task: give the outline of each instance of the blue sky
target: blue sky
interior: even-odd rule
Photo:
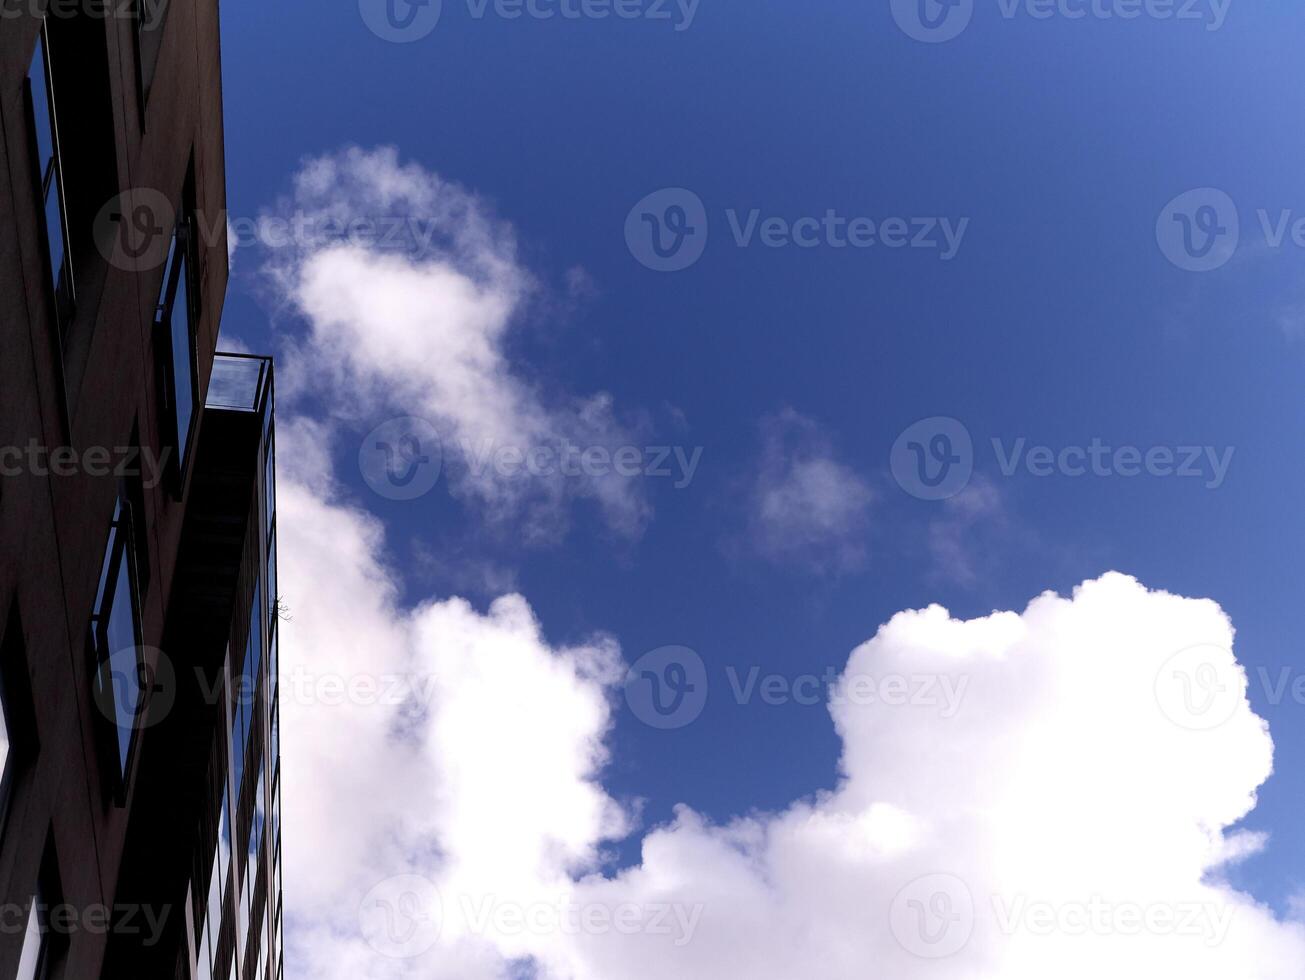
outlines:
[[[617,801],[643,800],[641,827],[665,825],[680,802],[715,822],[786,805],[837,785],[840,742],[825,705],[736,703],[725,670],[795,677],[835,669],[897,611],[941,603],[958,619],[1023,608],[1033,598],[1119,569],[1153,589],[1217,600],[1236,627],[1236,654],[1251,674],[1251,705],[1272,727],[1276,767],[1245,827],[1272,834],[1269,846],[1230,871],[1233,882],[1282,912],[1302,886],[1305,705],[1267,697],[1256,677],[1301,672],[1302,413],[1299,380],[1305,359],[1305,246],[1267,241],[1264,227],[1305,216],[1299,63],[1305,15],[1288,4],[1232,2],[1220,23],[1208,1],[1190,6],[1194,19],[1104,16],[1005,14],[999,0],[974,0],[972,19],[955,39],[933,44],[906,36],[886,0],[799,5],[771,0],[702,0],[689,24],[671,4],[672,19],[508,18],[445,0],[437,26],[413,43],[387,43],[369,29],[356,2],[225,5],[222,14],[229,208],[234,218],[260,215],[287,195],[304,158],[381,146],[466,189],[515,233],[517,261],[536,282],[503,347],[508,363],[542,390],[609,394],[635,444],[703,449],[691,482],[650,477],[638,488],[650,515],[635,533],[612,525],[590,498],[567,504],[568,529],[541,543],[440,485],[414,502],[372,494],[353,461],[366,420],[336,445],[336,473],[349,497],[381,519],[406,602],[463,594],[482,610],[500,591],[519,590],[557,647],[611,633],[627,662],[668,644],[690,647],[705,661],[711,694],[698,720],[670,732],[649,726],[619,703],[602,784]],[[967,222],[953,257],[921,248],[738,245],[731,227],[758,218],[903,218]],[[1000,454],[1023,446],[1206,449],[1228,462],[1220,478],[1202,454],[1202,477],[1003,473]],[[973,442],[973,478],[953,502],[920,500],[901,487],[890,466],[894,441],[918,419],[958,419]],[[663,273],[641,264],[624,231],[636,202],[664,188],[683,188],[704,207],[706,249],[687,269]],[[268,289],[262,250],[237,248],[223,329],[253,348],[292,353],[304,323]],[[1230,200],[1240,226],[1239,247],[1208,273],[1180,268],[1156,237],[1171,200],[1206,187],[1191,209]],[[766,479],[782,482],[793,447],[844,492],[824,523],[769,526],[755,514]],[[639,861],[640,833],[612,843],[609,868]],[[296,410],[327,414],[309,393]],[[1109,704],[1092,724],[1114,725]]]

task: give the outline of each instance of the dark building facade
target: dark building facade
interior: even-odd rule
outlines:
[[[0,980],[154,979],[275,980],[282,975],[273,370],[269,358],[215,353],[228,270],[217,0],[27,0],[0,4]]]

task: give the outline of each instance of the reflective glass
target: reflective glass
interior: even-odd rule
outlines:
[[[10,741],[7,718],[5,714],[4,695],[3,688],[0,688],[0,791],[4,786],[4,778],[7,773],[10,751]]]
[[[44,30],[38,37],[37,45],[28,74],[32,97],[44,221],[48,242],[50,267],[57,295],[71,295],[67,266],[67,252],[64,229],[64,204],[58,151],[56,111],[52,99]]]
[[[180,252],[178,264],[178,285],[174,301],[169,312],[176,421],[178,463],[183,467],[193,413],[195,396],[195,364],[191,334],[191,303],[189,277],[189,267],[184,248]]]
[[[17,972],[15,976],[16,980],[35,980],[41,967],[45,946],[40,909],[40,896],[34,896],[29,910]]]
[[[223,355],[219,354],[214,358],[206,402],[207,407],[245,411],[257,411],[261,386],[264,370],[264,361],[258,358]]]

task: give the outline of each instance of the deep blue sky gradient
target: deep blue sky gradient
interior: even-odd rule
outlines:
[[[518,232],[524,263],[560,298],[569,268],[583,266],[596,286],[592,300],[525,324],[512,351],[532,374],[573,392],[611,391],[619,410],[648,409],[662,441],[704,446],[703,464],[689,489],[649,483],[656,516],[641,542],[617,545],[583,505],[564,547],[526,551],[483,536],[470,513],[439,492],[407,506],[369,498],[386,521],[414,598],[448,587],[409,559],[415,547],[512,566],[553,642],[578,641],[597,628],[614,633],[629,659],[668,643],[694,647],[712,669],[713,695],[701,719],[679,732],[657,732],[620,712],[608,784],[617,795],[646,798],[646,820],[663,822],[680,800],[720,820],[753,808],[775,808],[835,783],[837,744],[825,707],[735,705],[720,672],[726,663],[792,675],[838,665],[894,611],[938,601],[965,617],[1012,607],[1115,567],[1170,592],[1216,598],[1233,617],[1244,663],[1305,670],[1301,491],[1304,484],[1305,250],[1244,248],[1226,268],[1202,276],[1174,268],[1156,246],[1154,222],[1168,200],[1192,187],[1217,186],[1239,203],[1244,239],[1256,237],[1256,208],[1305,210],[1305,12],[1290,4],[1235,0],[1221,31],[1188,22],[1002,19],[995,0],[979,0],[971,28],[949,44],[921,45],[898,31],[885,0],[704,0],[689,31],[646,21],[476,20],[452,0],[432,36],[412,45],[385,44],[367,31],[352,0],[271,2],[222,8],[229,202],[233,216],[252,216],[284,191],[302,156],[382,143],[483,195]],[[878,493],[866,568],[836,577],[741,560],[726,544],[740,532],[739,489],[759,451],[758,419],[787,405],[812,418]],[[1003,492],[1009,526],[981,539],[979,584],[962,586],[937,575],[923,546],[938,508],[900,491],[888,472],[889,447],[907,424],[937,414],[962,419],[979,447],[978,469]],[[726,207],[772,215],[966,215],[971,225],[955,261],[913,251],[735,248],[722,215]],[[988,442],[1026,437],[1030,443],[1235,446],[1228,482],[1212,491],[1191,480],[1002,477]],[[1270,851],[1237,871],[1237,880],[1276,905],[1305,882],[1305,705],[1258,703],[1275,736],[1277,770],[1248,826],[1273,832]],[[643,195],[673,185],[701,195],[713,223],[705,256],[691,270],[663,276],[638,265],[624,246],[624,217]],[[279,346],[255,287],[257,255],[237,254],[225,328],[259,350]]]

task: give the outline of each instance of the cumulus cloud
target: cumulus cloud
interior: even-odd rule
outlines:
[[[1305,954],[1305,924],[1283,920],[1226,881],[1226,867],[1272,844],[1236,829],[1272,768],[1272,740],[1248,702],[1229,620],[1215,603],[1156,592],[1119,573],[1083,583],[1069,598],[1045,593],[1023,609],[961,622],[939,606],[896,614],[853,652],[828,707],[843,750],[835,789],[772,812],[716,823],[687,804],[643,837],[637,864],[613,870],[607,849],[632,834],[636,819],[602,784],[624,670],[616,640],[600,635],[569,646],[550,641],[524,596],[507,594],[480,608],[458,598],[405,602],[380,521],[351,504],[332,474],[333,439],[384,413],[426,415],[442,432],[452,487],[495,520],[521,520],[536,534],[557,534],[572,498],[595,500],[611,527],[637,534],[648,508],[632,483],[613,476],[508,474],[470,458],[504,447],[615,446],[628,438],[608,396],[551,391],[511,361],[510,336],[537,286],[518,260],[511,230],[470,194],[389,151],[351,150],[307,162],[275,214],[300,225],[266,254],[270,281],[307,326],[282,366],[290,403],[327,409],[324,421],[282,413],[279,488],[280,582],[294,615],[281,629],[287,976],[329,980],[371,978],[627,980],[734,976],[986,980],[1179,974],[1191,980],[1297,980]],[[873,495],[811,421],[789,410],[765,421],[758,476],[748,490],[748,541],[766,560],[837,572],[862,563]],[[977,485],[930,531],[932,551],[972,578],[961,533],[999,513],[999,502]]]
[[[832,446],[814,421],[788,408],[762,420],[762,450],[755,479],[749,491],[747,541],[751,549],[769,561],[824,571],[842,571],[860,566],[865,559],[869,512],[874,496],[866,482],[835,457]]]
[[[1271,770],[1272,744],[1265,724],[1250,709],[1228,619],[1215,603],[1156,592],[1119,573],[1084,583],[1068,597],[1044,593],[1024,609],[961,622],[939,606],[899,613],[852,653],[829,710],[842,744],[841,779],[835,790],[775,812],[715,824],[686,804],[671,823],[646,833],[637,865],[612,872],[603,849],[631,831],[631,816],[601,785],[622,668],[615,642],[602,636],[569,648],[549,642],[524,597],[507,595],[481,611],[456,598],[403,607],[378,522],[331,497],[329,478],[304,464],[280,488],[282,579],[296,616],[283,627],[283,686],[288,976],[324,980],[405,977],[493,978],[527,976],[579,980],[748,977],[1040,980],[1044,977],[1181,976],[1194,980],[1295,980],[1305,959],[1305,926],[1283,921],[1226,882],[1221,868],[1266,843],[1229,829],[1248,813]],[[354,679],[353,696],[324,698],[318,678]],[[396,698],[358,688],[357,678],[397,678]],[[944,711],[940,679],[963,696]],[[312,433],[287,428],[282,445]]]
[[[412,872],[436,878],[446,894],[478,899],[510,896],[516,901],[544,901],[596,864],[599,842],[626,833],[625,815],[594,781],[605,758],[603,736],[610,721],[606,693],[617,675],[618,652],[608,638],[571,648],[549,647],[523,598],[506,595],[480,613],[463,600],[431,601],[407,610],[398,606],[398,583],[384,562],[384,531],[374,518],[329,498],[330,473],[313,471],[313,453],[299,453],[300,441],[315,439],[311,424],[283,426],[281,458],[302,461],[279,475],[281,575],[295,615],[282,625],[283,808],[290,828],[284,848],[286,888],[294,896],[286,958],[293,974],[316,978],[407,977],[419,961],[393,958],[364,941],[358,915],[367,893],[388,876]],[[500,976],[502,947],[460,935],[457,918],[447,919],[438,961],[421,962],[422,977]]]
[[[614,449],[630,438],[606,392],[578,395],[551,390],[513,364],[508,351],[510,335],[538,286],[518,259],[513,231],[471,193],[414,163],[402,163],[394,149],[366,151],[357,147],[306,161],[294,178],[292,192],[259,221],[267,275],[279,299],[307,324],[307,333],[292,340],[283,361],[283,392],[290,401],[312,396],[335,418],[378,421],[389,415],[419,415],[433,423],[442,436],[445,467],[455,492],[479,505],[491,520],[519,520],[535,537],[556,537],[567,526],[566,502],[579,497],[596,501],[609,526],[624,534],[638,534],[647,520],[648,508],[635,482],[611,472],[587,472],[561,465],[568,447]],[[498,465],[498,452],[547,453],[551,463],[528,469]]]

